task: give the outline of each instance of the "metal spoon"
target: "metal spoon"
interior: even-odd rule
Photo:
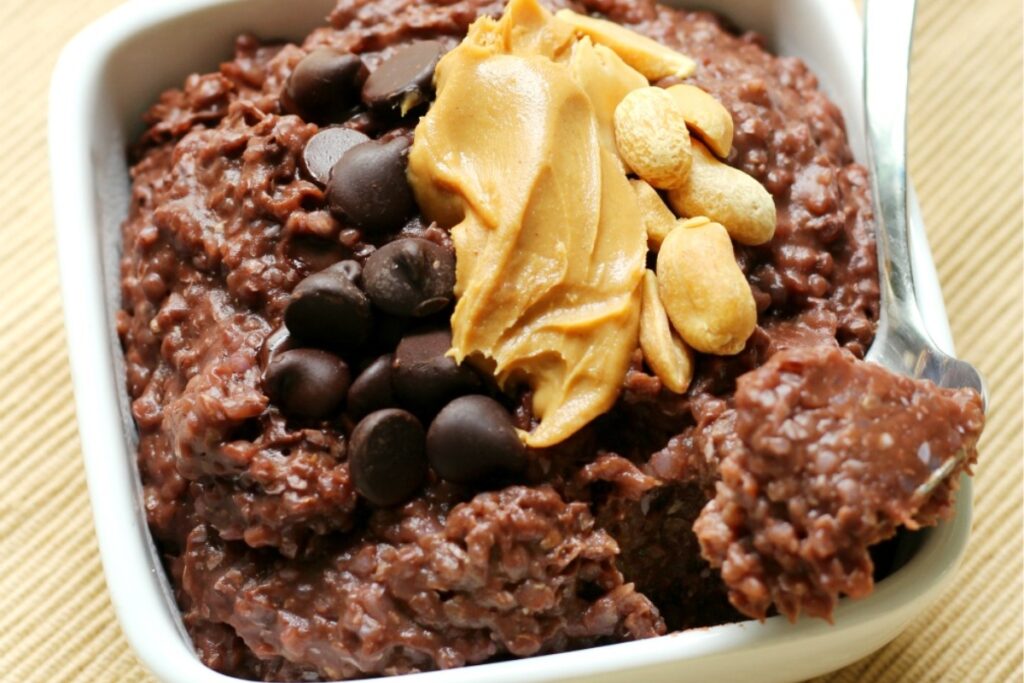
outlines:
[[[864,65],[864,97],[869,153],[876,211],[878,265],[882,307],[876,338],[867,355],[867,360],[876,362],[896,372],[917,379],[928,379],[940,386],[953,388],[968,387],[978,391],[987,407],[987,393],[983,379],[974,366],[948,355],[938,348],[928,333],[916,297],[908,230],[906,151],[907,102],[911,47],[916,0],[865,0]],[[961,451],[937,470],[915,492],[915,497],[922,501],[966,458],[966,451]]]

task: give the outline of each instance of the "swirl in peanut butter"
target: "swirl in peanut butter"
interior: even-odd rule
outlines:
[[[503,388],[525,381],[532,390],[533,410],[540,423],[523,437],[528,445],[539,448],[558,444],[613,406],[638,341],[641,288],[648,241],[637,199],[615,149],[611,113],[628,92],[647,85],[647,79],[610,50],[578,36],[569,24],[556,19],[533,0],[513,0],[501,20],[482,19],[474,24],[464,42],[441,61],[437,71],[437,101],[418,126],[410,159],[410,178],[424,216],[451,230],[457,256],[457,306],[452,318],[453,356],[491,369]]]

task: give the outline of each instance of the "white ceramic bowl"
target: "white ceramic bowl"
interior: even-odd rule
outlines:
[[[230,58],[235,35],[246,30],[263,36],[299,39],[325,18],[333,0],[131,0],[82,31],[64,50],[53,77],[49,120],[53,187],[66,320],[81,439],[99,544],[112,599],[125,633],[144,665],[166,683],[209,683],[235,680],[207,670],[197,659],[185,632],[146,526],[134,456],[136,439],[125,390],[122,356],[113,321],[119,305],[119,227],[130,203],[125,148],[141,131],[140,115],[163,89],[179,84],[189,72],[214,70],[219,61]],[[807,618],[794,625],[778,618],[683,632],[649,640],[407,677],[408,683],[536,683],[559,680],[618,681],[795,681],[833,670],[861,658],[894,638],[948,583],[964,551],[970,526],[971,486],[965,480],[957,505],[955,521],[917,535],[906,565],[877,585],[874,595],[859,601],[844,600],[835,613],[835,625]],[[844,111],[855,155],[863,161],[865,150],[860,101],[860,22],[851,2],[840,0],[698,0],[694,4],[715,7],[743,27],[765,33],[777,53],[802,57],[819,76],[823,87]],[[914,257],[924,314],[934,339],[951,351],[952,345],[942,299],[917,206],[913,203]]]

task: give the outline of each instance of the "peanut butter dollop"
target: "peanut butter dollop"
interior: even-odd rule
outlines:
[[[484,18],[474,23],[462,44],[443,58],[437,69],[437,100],[417,128],[408,173],[423,215],[451,230],[457,257],[456,308],[452,318],[453,357],[490,369],[503,388],[525,381],[532,389],[533,411],[540,423],[522,438],[532,447],[547,447],[561,442],[613,406],[638,343],[641,290],[648,240],[637,200],[616,150],[613,122],[614,109],[628,92],[648,85],[647,79],[606,46],[598,46],[531,0],[512,0],[500,20]]]

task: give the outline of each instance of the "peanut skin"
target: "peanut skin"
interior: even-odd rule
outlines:
[[[705,223],[690,227],[682,225],[671,232],[663,243],[657,259],[657,276],[660,297],[672,325],[686,343],[698,351],[716,355],[734,355],[742,351],[757,325],[757,310],[751,289],[736,261],[730,236],[724,227],[717,223]]]
[[[681,185],[671,189],[668,195],[669,204],[679,216],[705,216],[725,227],[733,240],[746,245],[759,245],[770,241],[774,235],[776,226],[776,210],[774,199],[758,181],[743,172],[720,161],[699,140],[693,139],[692,144],[692,164],[686,181]]]

